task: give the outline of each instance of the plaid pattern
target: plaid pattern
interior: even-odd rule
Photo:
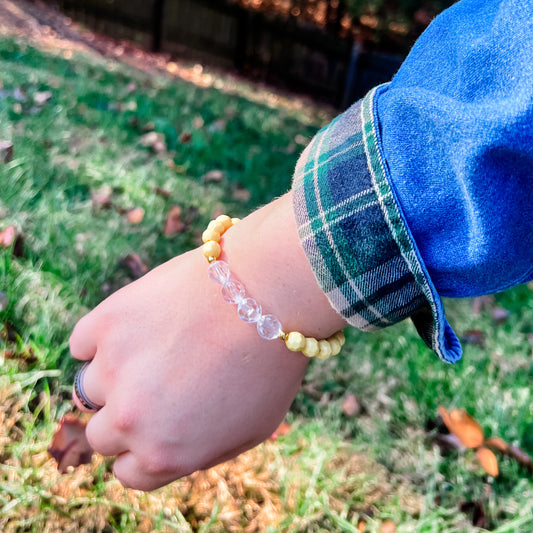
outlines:
[[[364,331],[379,329],[411,317],[423,340],[442,360],[455,363],[461,356],[461,348],[458,340],[445,319],[441,301],[426,271],[388,180],[379,149],[378,131],[374,123],[373,103],[375,94],[375,89],[318,133],[303,153],[296,166],[293,185],[293,199],[300,240],[320,285],[334,307],[350,324]]]

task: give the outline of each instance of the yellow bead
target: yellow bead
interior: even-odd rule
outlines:
[[[318,341],[314,338],[306,338],[306,343],[304,348],[301,352],[308,357],[314,357],[318,355],[320,351],[319,344],[318,346]]]
[[[209,259],[211,257],[217,259],[221,253],[221,249],[220,244],[212,240],[207,242],[203,245],[202,251],[204,256]]]
[[[227,215],[220,215],[214,220],[217,222],[223,224],[223,225],[225,229],[229,229],[232,225],[232,219]]]
[[[219,222],[215,220],[211,220],[206,229],[214,231],[222,235],[225,231],[226,229],[223,223]]]
[[[336,337],[342,347],[345,343],[345,334],[344,336],[343,330],[340,330],[334,334],[334,337]]]
[[[241,219],[239,218],[232,218],[231,220],[233,225],[238,224],[236,223],[240,222]]]
[[[205,243],[209,242],[207,241],[212,241],[219,242],[221,237],[220,233],[214,230],[207,229],[203,232],[202,237],[202,241]]]
[[[306,339],[304,335],[298,332],[290,332],[287,337],[285,341],[287,348],[292,351],[301,351],[305,347],[306,343]]]
[[[318,340],[319,353],[317,354],[317,358],[322,359],[327,359],[332,356],[332,351],[330,343],[326,340],[320,340],[319,342]]]
[[[337,337],[335,335],[327,339],[331,347],[331,352],[332,350],[331,356],[334,356],[341,352],[341,345]]]

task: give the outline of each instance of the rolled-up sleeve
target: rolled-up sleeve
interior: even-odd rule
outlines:
[[[335,309],[351,324],[365,331],[384,327],[410,317],[427,345],[443,360],[454,363],[462,355],[459,341],[446,320],[440,296],[462,297],[497,291],[533,279],[533,38],[533,7],[532,2],[463,0],[439,16],[420,38],[392,82],[375,89],[317,134],[297,163],[293,185],[294,208],[302,245],[319,283]]]

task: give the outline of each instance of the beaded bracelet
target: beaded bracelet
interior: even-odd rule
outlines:
[[[343,330],[339,331],[327,339],[320,340],[310,337],[306,337],[299,332],[294,331],[287,333],[283,331],[280,321],[273,314],[263,314],[261,306],[252,298],[247,295],[244,285],[233,276],[227,263],[218,259],[222,251],[220,243],[221,237],[226,231],[241,219],[221,215],[215,219],[211,221],[202,235],[203,246],[202,251],[209,263],[208,276],[213,282],[222,285],[221,291],[225,302],[236,305],[239,317],[247,323],[255,323],[260,336],[267,340],[273,340],[278,338],[284,341],[288,349],[295,352],[302,352],[305,356],[326,359],[339,353],[345,341]]]

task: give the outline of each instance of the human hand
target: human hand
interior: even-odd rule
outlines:
[[[109,297],[77,324],[70,340],[71,354],[78,359],[90,361],[83,377],[83,387],[88,399],[103,406],[92,418],[87,427],[88,440],[95,450],[104,455],[117,455],[113,472],[125,486],[145,490],[152,490],[199,469],[210,467],[254,446],[269,436],[284,416],[298,389],[308,361],[302,354],[289,352],[282,341],[264,341],[255,329],[238,318],[235,309],[223,301],[217,286],[207,279],[207,262],[198,249],[171,260]],[[281,223],[280,230],[286,236],[287,226],[284,220],[287,204],[284,200],[251,216],[228,232],[224,245],[233,269],[258,301],[274,306],[272,310],[286,325],[291,315],[308,322],[309,328],[318,327],[325,337],[343,325],[327,303],[323,312],[296,313],[292,296],[279,280],[287,281],[290,286],[311,282],[307,271],[296,274],[297,282],[292,280],[293,275],[283,271],[284,257],[274,270],[262,268],[280,261],[279,257],[257,263],[250,257],[269,251],[266,242],[253,244],[263,230],[276,237],[276,224]],[[301,299],[318,298],[320,309],[325,298],[318,288],[317,296],[312,290]],[[275,213],[277,222],[264,225]],[[294,261],[288,261],[287,266],[294,271]],[[252,243],[250,228],[254,228]]]

